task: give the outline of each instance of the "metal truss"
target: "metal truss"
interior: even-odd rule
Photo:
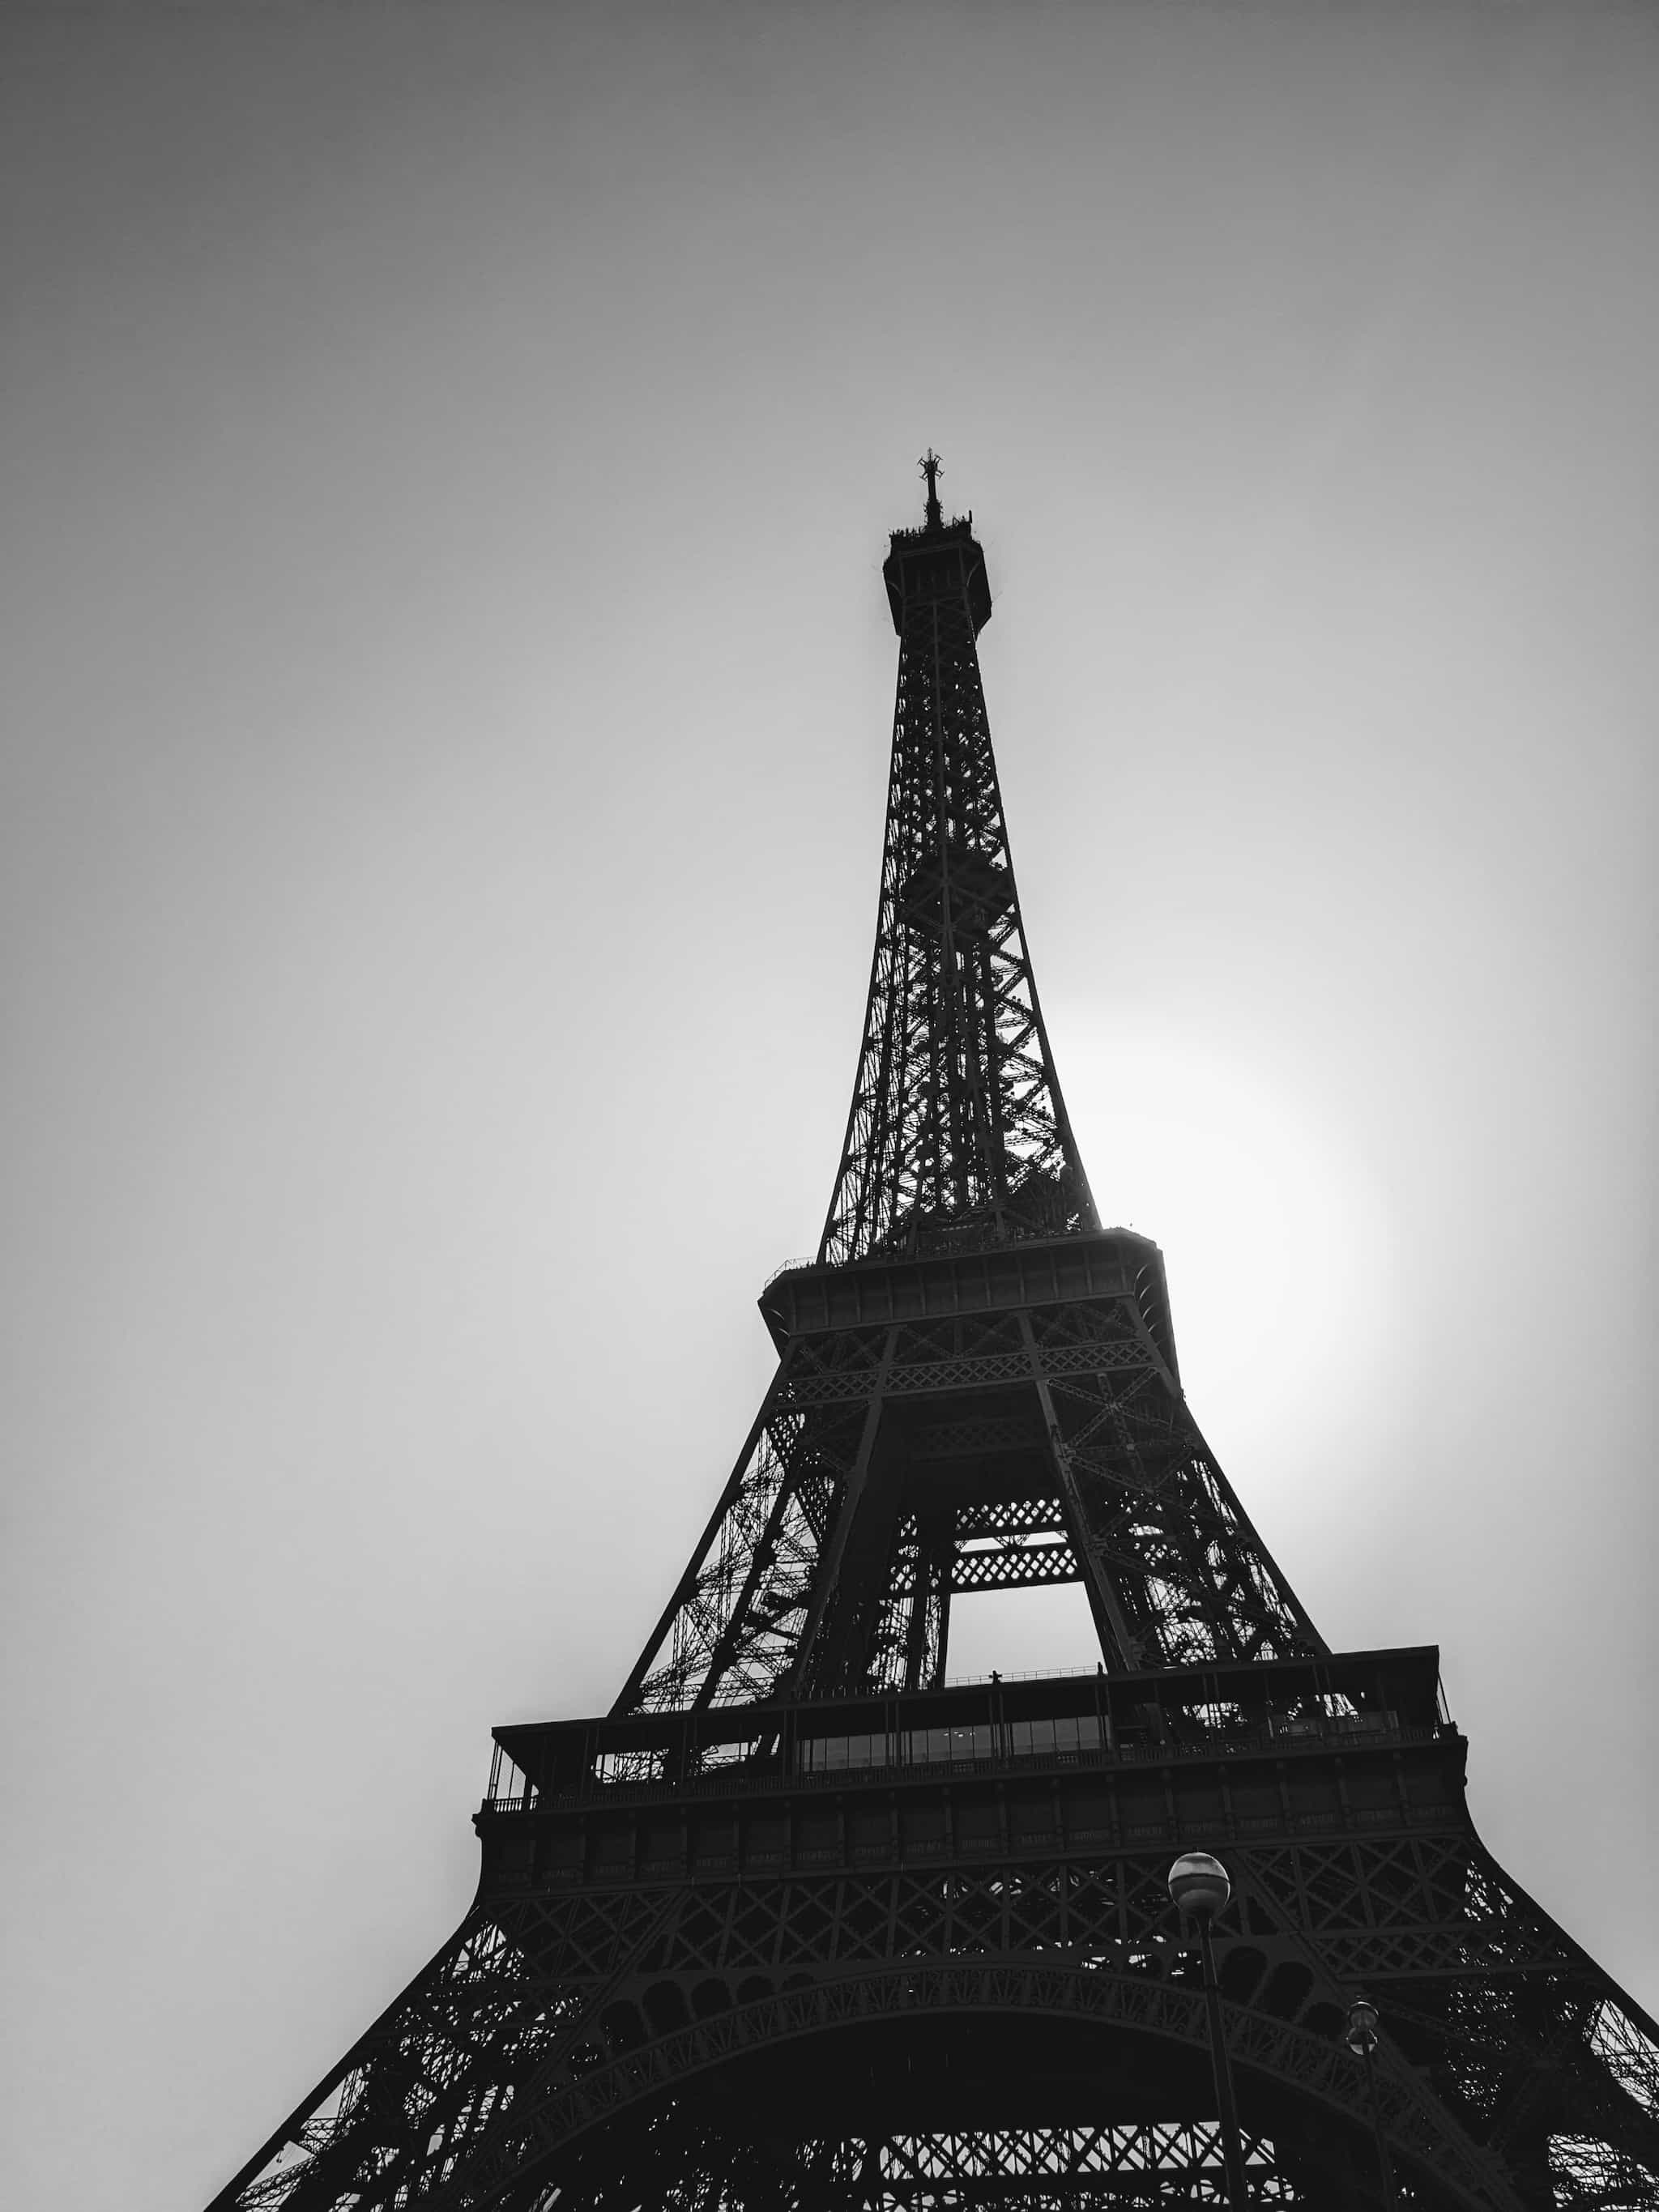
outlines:
[[[1255,2203],[1379,2212],[1367,2079],[1340,2033],[1358,1988],[1380,2009],[1376,2109],[1407,2212],[1659,2212],[1659,2031],[1483,1851],[1463,1808],[1462,1741],[1435,1703],[1434,1654],[1331,1655],[1208,1450],[1180,1388],[1160,1256],[1147,1240],[1099,1228],[1054,1075],[1020,917],[975,653],[990,595],[970,524],[942,520],[930,458],[927,527],[896,534],[884,573],[901,648],[875,957],[852,1109],[817,1266],[782,1271],[762,1298],[781,1364],[699,1544],[608,1720],[500,1733],[501,1749],[544,1765],[480,1813],[485,1877],[465,1925],[215,2201],[214,2212],[934,2212],[1218,2204],[1225,2195],[1210,2112],[1204,2005],[1164,1883],[1172,1849],[1222,1848],[1236,1887],[1215,1942]],[[953,1600],[1073,1580],[1085,1586],[1100,1643],[1100,1677],[971,1691],[945,1684]]]
[[[822,1579],[826,1543],[871,1426],[869,1410],[861,1404],[799,1405],[787,1388],[789,1362],[786,1359],[686,1573],[617,1702],[617,1711],[672,1711],[764,1699],[789,1679],[798,1664],[803,1633]]]
[[[784,1692],[911,1688],[944,1678],[952,1595],[1081,1580],[1089,1592],[1106,1665],[1117,1669],[1296,1656],[1325,1648],[1214,1461],[1132,1299],[1077,1301],[791,1339],[750,1437],[693,1559],[614,1710],[664,1711],[767,1698]]]
[[[1155,2121],[1093,2126],[1034,2126],[854,2134],[791,2142],[711,2120],[690,2102],[658,2115],[638,2132],[630,2154],[595,2178],[594,2207],[656,2203],[671,2212],[742,2212],[781,2207],[787,2212],[967,2212],[980,2206],[1039,2212],[1055,2206],[1152,2211],[1161,2206],[1224,2205],[1226,2200],[1218,2128],[1213,2124]],[[1271,2138],[1247,2136],[1243,2157],[1253,2204],[1301,2207],[1314,2202],[1281,2167]],[[538,2192],[531,2212],[550,2212],[569,2195],[563,2188]]]
[[[649,1890],[530,1891],[482,1910],[300,2113],[232,2202],[249,2212],[311,2212],[317,2207],[516,2203],[543,2169],[590,2180],[566,2203],[606,2203],[597,2174],[706,2075],[763,2057],[792,2039],[981,2014],[1047,2017],[1201,2051],[1202,2003],[1166,1896],[1167,1849],[1141,1856],[878,1869]],[[1388,2039],[1377,2080],[1389,2145],[1419,2202],[1494,2208],[1659,2203],[1659,2041],[1642,2015],[1512,1883],[1463,1826],[1442,1833],[1229,1847],[1237,1888],[1218,1942],[1227,2030],[1246,2112],[1285,2094],[1355,2130],[1369,2120],[1362,2073],[1340,2039],[1345,1997],[1359,1977],[1381,2008]],[[819,2136],[783,2130],[796,2148]]]
[[[819,1257],[833,1263],[972,1236],[1046,1236],[1096,1224],[1094,1207],[1068,1124],[1043,1026],[1016,891],[977,657],[976,634],[990,611],[981,553],[966,523],[894,534],[887,573],[899,637],[899,665],[880,896],[867,1008],[851,1111]]]
[[[1115,2125],[968,2130],[928,2135],[899,2135],[860,2146],[866,2203],[879,2208],[986,2203],[1158,2206],[1173,2203],[1225,2203],[1218,2127],[1206,2123],[1147,2122]],[[1243,2147],[1247,2177],[1255,2204],[1302,2204],[1308,2200],[1280,2171],[1272,2142],[1253,2136]]]

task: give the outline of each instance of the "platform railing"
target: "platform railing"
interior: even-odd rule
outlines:
[[[1394,1748],[1431,1742],[1457,1732],[1449,1723],[1401,1723],[1395,1715],[1379,1713],[1218,1732],[1207,1739],[1018,1748],[1004,1741],[960,1756],[918,1754],[912,1747],[857,1764],[811,1764],[801,1755],[813,1747],[826,1747],[838,1739],[811,1738],[798,1745],[787,1767],[778,1758],[669,1778],[663,1776],[605,1778],[591,1772],[556,1790],[540,1792],[506,1761],[502,1765],[500,1793],[485,1796],[481,1810],[501,1815],[602,1802],[616,1805],[769,1793],[787,1785],[791,1793],[1024,1771],[1104,1769],[1191,1763],[1254,1752],[1281,1756],[1322,1749],[1334,1743]]]

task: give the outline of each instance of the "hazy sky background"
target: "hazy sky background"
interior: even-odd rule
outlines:
[[[973,507],[997,600],[981,661],[1048,1030],[1101,1210],[1164,1244],[1185,1377],[1199,1419],[1297,1590],[1337,1646],[1438,1641],[1481,1831],[1510,1872],[1650,2006],[1659,2004],[1659,1936],[1624,1876],[1655,1836],[1653,758],[1659,282],[1659,16],[1648,6],[1146,4],[1069,9],[191,7],[11,12],[0,35],[0,669],[3,669],[6,1833],[6,2198],[52,2212],[170,2212],[204,2201],[447,1936],[469,1901],[491,1723],[608,1705],[691,1548],[770,1371],[753,1297],[775,1264],[816,1245],[852,1082],[877,890],[895,649],[878,573],[888,529],[919,519],[918,453],[943,451],[946,508]],[[958,1613],[957,1663],[1085,1659],[1063,1593],[1050,1620]]]

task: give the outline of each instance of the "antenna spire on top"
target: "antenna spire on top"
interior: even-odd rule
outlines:
[[[927,528],[935,529],[942,527],[942,514],[937,490],[937,480],[942,471],[941,459],[930,447],[925,457],[917,464],[927,482],[926,521]]]

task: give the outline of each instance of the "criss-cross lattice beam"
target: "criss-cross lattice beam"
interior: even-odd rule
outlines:
[[[1147,2120],[1097,2125],[971,2127],[812,2136],[781,2143],[763,2125],[712,2116],[688,2097],[637,2128],[623,2160],[603,2167],[591,2160],[594,2186],[576,2185],[589,2212],[632,2212],[640,2203],[659,2204],[665,2212],[908,2212],[910,2207],[968,2212],[995,2206],[1006,2212],[1042,2212],[1054,2206],[1152,2212],[1162,2207],[1224,2206],[1227,2202],[1218,2127],[1211,2122]],[[1285,2168],[1273,2138],[1246,2131],[1243,2154],[1253,2205],[1297,2207],[1318,2201]],[[574,2192],[564,2185],[536,2195],[526,2212],[552,2212]]]
[[[895,534],[886,572],[901,643],[878,916],[864,1034],[843,1151],[821,1244],[820,1259],[838,1263],[884,1250],[925,1249],[975,1230],[1001,1237],[1048,1234],[1094,1225],[1096,1217],[1049,1054],[1020,915],[980,675],[975,638],[990,610],[981,553],[965,523]]]
[[[1206,1447],[1132,1298],[1093,1298],[793,1338],[760,1415],[696,1554],[614,1711],[661,1711],[752,1701],[803,1686],[816,1693],[918,1686],[944,1678],[951,1595],[1082,1580],[1089,1595],[1106,1665],[1115,1669],[1316,1655],[1325,1647]],[[906,1407],[937,1398],[939,1413]]]
[[[1165,1887],[1167,1850],[1147,1854],[803,1872],[777,1880],[523,1890],[479,1911],[221,2199],[245,2212],[474,2203],[591,2125],[628,2112],[630,2134],[679,2078],[798,2035],[934,2012],[1027,2009],[1202,2043],[1201,2011]],[[1650,2206],[1659,2173],[1659,2044],[1651,2024],[1496,1866],[1466,1826],[1306,1842],[1291,1835],[1228,1850],[1237,1893],[1217,1931],[1230,2043],[1245,2080],[1271,2081],[1363,2121],[1365,2086],[1339,2033],[1346,1991],[1364,1986],[1380,2005],[1385,2039],[1377,2087],[1389,2139],[1402,2155],[1451,2174],[1463,2203],[1543,2204]]]
[[[670,1711],[765,1698],[789,1677],[822,1583],[824,1548],[847,1485],[855,1477],[873,1426],[872,1412],[855,1401],[800,1407],[788,1391],[790,1362],[786,1358],[687,1570],[613,1709],[619,1712]]]

